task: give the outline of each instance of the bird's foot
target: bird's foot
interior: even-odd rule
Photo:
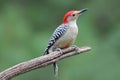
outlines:
[[[73,45],[71,46],[77,48],[77,46],[75,45]]]
[[[73,45],[71,46],[75,48],[76,51],[78,48],[76,45]]]
[[[62,49],[58,48],[56,48],[56,51],[60,51],[60,54],[64,54],[63,53]]]

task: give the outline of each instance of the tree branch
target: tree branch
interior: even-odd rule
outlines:
[[[65,58],[68,57],[78,54],[89,51],[90,50],[92,49],[89,47],[84,47],[80,48],[76,47],[70,47],[66,49],[61,50],[63,51],[63,54],[59,54],[61,53],[58,51],[53,52],[47,55],[41,56],[28,61],[23,62],[16,65],[12,67],[7,69],[0,73],[0,80],[9,80],[17,76],[27,72],[31,71],[35,69],[41,68],[51,64],[55,62]]]

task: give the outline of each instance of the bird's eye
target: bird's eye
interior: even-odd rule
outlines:
[[[72,16],[75,16],[75,14],[72,14]]]

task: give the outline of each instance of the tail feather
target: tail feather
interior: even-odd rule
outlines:
[[[58,76],[58,66],[56,62],[54,64],[53,62],[54,71],[54,75],[57,76]]]
[[[54,72],[55,77],[59,76],[58,75],[58,66],[56,62],[54,64],[53,62]],[[49,54],[48,48],[46,48],[44,54],[44,55]]]

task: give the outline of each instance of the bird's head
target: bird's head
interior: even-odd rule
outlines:
[[[80,14],[85,13],[83,12],[87,11],[87,9],[83,9],[81,10],[74,10],[70,11],[65,14],[63,19],[63,23],[66,24],[73,21],[77,21],[76,20]]]

